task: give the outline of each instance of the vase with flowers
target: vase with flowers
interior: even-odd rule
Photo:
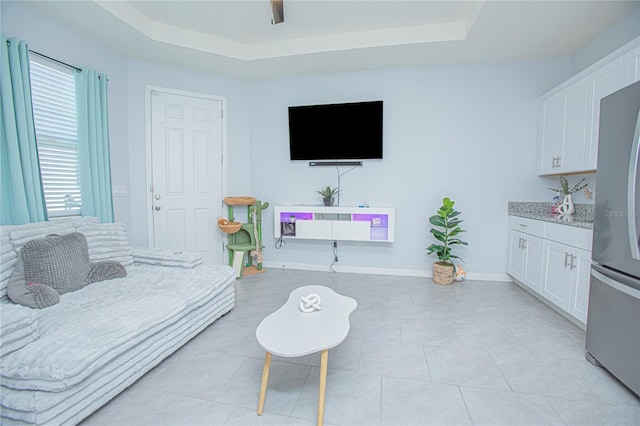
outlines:
[[[585,188],[589,184],[584,183],[585,179],[584,176],[581,180],[571,187],[569,185],[567,178],[560,176],[561,188],[547,188],[559,194],[563,194],[563,200],[557,208],[558,213],[562,215],[572,215],[575,211],[575,207],[573,202],[572,195],[573,194]]]

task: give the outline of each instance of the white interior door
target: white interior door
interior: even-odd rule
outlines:
[[[150,94],[151,122],[151,156],[152,180],[151,185],[152,245],[157,248],[166,248],[178,251],[189,251],[203,253],[206,263],[223,263],[223,241],[221,232],[217,229],[217,218],[223,215],[223,176],[222,159],[223,137],[222,101],[209,98],[151,90]]]

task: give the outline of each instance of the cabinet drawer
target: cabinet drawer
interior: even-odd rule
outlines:
[[[332,221],[326,221],[298,220],[296,223],[296,233],[294,237],[304,239],[324,239],[328,240],[332,239],[331,233],[332,233]]]
[[[590,252],[592,248],[592,237],[593,233],[591,229],[576,227],[553,223],[547,223],[546,234],[547,239],[571,246],[579,248]]]
[[[366,241],[371,240],[371,228],[369,222],[357,221],[333,221],[332,234],[332,238],[336,240]]]
[[[545,235],[545,229],[546,223],[538,220],[514,216],[510,216],[510,228],[521,232],[537,236],[544,237]]]

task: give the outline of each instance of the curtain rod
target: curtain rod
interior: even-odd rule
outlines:
[[[29,52],[46,59],[50,60],[59,64],[75,70],[82,73],[82,69],[64,62],[50,57],[46,55],[40,53],[29,49]]]

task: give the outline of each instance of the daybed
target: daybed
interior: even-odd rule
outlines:
[[[233,308],[235,301],[234,284],[236,277],[232,267],[224,265],[203,265],[201,257],[191,254],[130,247],[123,224],[99,224],[95,218],[83,218],[0,228],[0,415],[2,424],[76,424],[130,385],[204,329]],[[23,306],[7,298],[7,285],[24,245],[31,240],[45,238],[48,234],[69,235],[78,232],[85,236],[91,262],[116,261],[126,269],[126,277],[95,282],[75,291],[59,294],[59,303],[40,309]]]

